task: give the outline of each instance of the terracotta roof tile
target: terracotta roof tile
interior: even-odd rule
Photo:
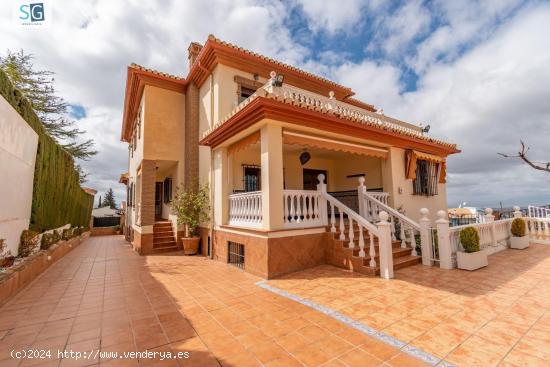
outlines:
[[[180,81],[184,81],[186,79],[185,78],[160,71],[145,67],[135,63],[131,63],[129,67],[139,70],[151,73],[157,75],[176,80]]]

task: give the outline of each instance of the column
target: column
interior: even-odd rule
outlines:
[[[439,252],[440,268],[445,269],[453,269],[452,250],[450,241],[449,226],[449,222],[447,218],[448,215],[446,211],[441,210],[437,212],[438,218],[436,221],[437,234],[438,238],[438,246]]]
[[[282,129],[281,125],[274,123],[265,124],[261,129],[261,181],[263,229],[268,230],[275,230],[283,228],[283,154]]]
[[[156,162],[152,160],[142,160],[141,167],[141,178],[139,196],[140,194],[140,207],[141,217],[140,226],[146,226],[153,225],[155,221],[155,192],[156,170]]]
[[[430,211],[426,208],[422,208],[420,211],[422,217],[421,218],[419,223],[420,227],[421,246],[422,260],[422,264],[426,266],[432,266],[432,255],[433,251],[432,244],[431,221],[428,217]]]
[[[227,149],[226,147],[222,147],[213,151],[214,159],[214,184],[213,182],[214,188],[214,225],[220,225],[227,224],[228,220],[229,206],[229,192],[230,186],[228,180],[228,170],[229,172]]]

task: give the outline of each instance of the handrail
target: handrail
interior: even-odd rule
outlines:
[[[335,206],[342,212],[344,212],[347,216],[355,221],[359,224],[365,227],[376,236],[379,236],[379,232],[377,227],[366,219],[358,214],[350,208],[329,194],[323,191],[322,197]]]
[[[528,208],[528,216],[532,218],[550,218],[550,208],[531,205],[529,205]]]
[[[377,199],[373,196],[367,192],[362,193],[370,200],[374,201],[375,203],[383,208],[383,210],[387,212],[390,216],[394,216],[398,218],[399,220],[404,222],[414,229],[419,231],[420,229],[420,225],[416,222],[413,220],[407,217],[395,209]]]

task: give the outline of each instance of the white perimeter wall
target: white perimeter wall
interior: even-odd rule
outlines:
[[[22,231],[28,228],[30,219],[33,189],[33,179],[38,139],[38,135],[34,131],[21,117],[4,98],[0,96],[0,238],[7,240],[7,248],[11,250],[12,255],[17,255],[20,235]]]

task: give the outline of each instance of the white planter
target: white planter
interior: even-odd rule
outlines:
[[[488,264],[487,254],[485,250],[482,250],[477,252],[469,253],[457,251],[457,262],[458,268],[471,271],[487,266]]]
[[[514,249],[524,249],[528,247],[529,247],[529,237],[530,236],[526,235],[522,237],[518,237],[512,236],[511,239],[511,245],[510,247]]]

